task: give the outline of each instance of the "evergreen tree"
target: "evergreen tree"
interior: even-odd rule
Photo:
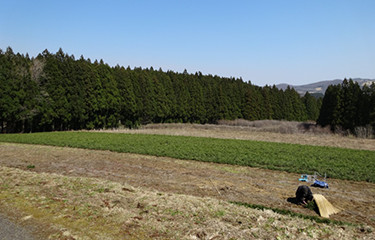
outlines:
[[[188,91],[187,81],[182,78],[177,74],[171,71],[168,71],[168,76],[170,77],[173,84],[173,89],[175,93],[176,99],[176,105],[175,107],[176,111],[174,119],[176,121],[185,123],[190,121],[190,117],[191,117],[189,109],[191,96],[189,90]]]
[[[360,101],[362,98],[362,92],[358,84],[359,83],[355,83],[350,79],[349,81],[345,79],[342,84],[341,107],[340,125],[345,129],[349,130],[353,133],[356,126],[359,126],[361,117],[360,114]]]
[[[205,123],[206,115],[206,111],[204,107],[204,97],[202,85],[200,83],[200,79],[195,79],[194,80],[193,75],[189,75],[185,73],[184,75],[187,79],[187,84],[189,91],[190,98],[188,108],[188,112],[190,116],[190,122],[195,123]]]
[[[117,82],[115,81],[112,73],[112,69],[106,64],[104,64],[103,60],[100,60],[100,64],[96,65],[96,69],[98,81],[100,87],[97,90],[98,94],[97,97],[99,105],[99,108],[97,112],[97,127],[102,128],[112,128],[117,127],[120,118],[119,114],[120,110],[120,97],[119,90],[117,86]]]
[[[120,99],[120,119],[122,123],[127,127],[131,127],[135,126],[137,120],[136,117],[136,101],[133,86],[131,79],[131,72],[130,68],[126,69],[122,67],[116,66],[114,70],[114,79],[117,83],[119,91]]]
[[[375,85],[374,83],[370,86],[369,91],[369,102],[367,110],[369,110],[366,112],[370,113],[368,115],[368,120],[365,122],[371,125],[373,129],[375,135]]]
[[[12,49],[8,47],[5,53],[0,55],[0,82],[1,86],[0,91],[0,110],[1,132],[14,131],[15,123],[19,118],[18,114],[19,104],[17,96],[17,81],[15,61],[16,57]]]
[[[302,99],[306,109],[307,119],[310,120],[315,121],[317,120],[319,116],[319,112],[320,108],[319,109],[318,99],[317,99],[310,94],[311,93],[307,92],[306,93]]]
[[[342,94],[342,89],[341,85],[330,85],[327,89],[323,98],[320,112],[317,123],[323,127],[327,126],[331,126],[331,130],[335,130],[337,126],[338,127],[342,125],[341,116],[342,116],[341,112],[342,102],[341,98]]]
[[[272,118],[274,114],[272,105],[273,103],[271,94],[271,88],[267,85],[261,89],[262,96],[263,100],[263,107],[261,115],[261,119],[272,119]]]
[[[270,101],[271,99],[272,113],[272,119],[276,120],[280,120],[285,119],[284,116],[282,106],[283,101],[283,97],[284,93],[283,90],[279,90],[275,85],[272,86],[270,97],[271,96]]]
[[[262,102],[262,97],[260,93],[255,87],[251,86],[249,86],[245,95],[246,100],[246,104],[244,109],[243,111],[243,115],[246,120],[252,120],[252,121],[261,119],[262,111],[263,107],[262,106],[263,100]]]

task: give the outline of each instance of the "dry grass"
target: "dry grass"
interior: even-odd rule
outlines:
[[[268,132],[281,133],[286,133],[291,134],[302,133],[325,134],[329,134],[330,132],[329,128],[322,128],[318,126],[311,122],[284,121],[274,120],[262,120],[250,121],[242,119],[238,119],[234,120],[222,120],[218,121],[218,125],[227,126],[231,126],[246,127],[250,128],[254,131]]]
[[[372,230],[367,227],[363,233],[358,227],[320,224],[310,220],[290,217],[278,214],[270,210],[257,210],[231,204],[217,199],[196,197],[180,194],[165,193],[137,188],[124,184],[94,178],[70,177],[54,174],[29,172],[14,168],[0,167],[0,193],[1,205],[24,213],[23,221],[29,221],[34,218],[54,226],[56,232],[48,237],[55,239],[323,239],[340,239],[369,238]]]
[[[328,134],[326,130],[318,130],[314,127],[308,126],[308,123],[302,124],[298,122],[288,122],[267,120],[269,121],[255,121],[250,123],[253,125],[243,126],[243,123],[236,126],[224,125],[216,125],[208,124],[204,125],[194,124],[152,124],[143,126],[139,129],[134,129],[100,130],[102,131],[118,133],[131,133],[176,135],[206,137],[217,138],[250,140],[274,142],[279,142],[309,145],[326,146],[375,151],[375,139],[371,139],[357,138],[349,136],[345,136],[334,134]]]

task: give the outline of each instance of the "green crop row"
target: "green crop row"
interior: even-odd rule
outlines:
[[[375,151],[356,150],[339,148],[280,143],[263,142],[244,140],[224,139],[178,136],[155,135],[76,132],[50,132],[48,133],[16,134],[0,134],[0,142],[12,142],[32,144],[38,144],[93,149],[144,154],[158,156],[164,156],[176,158],[256,167],[298,173],[313,173],[317,171],[321,173],[327,173],[327,177],[360,181],[375,182]]]

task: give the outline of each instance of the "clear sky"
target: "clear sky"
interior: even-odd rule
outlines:
[[[229,0],[225,1],[217,0],[117,0],[44,0],[0,0],[0,48],[4,50],[9,46],[16,52],[34,56],[46,49],[54,53],[60,48],[78,58],[82,55],[86,58],[103,60],[112,66],[116,65],[160,69],[181,72],[185,69],[191,73],[200,71],[204,74],[239,77],[260,86],[287,83],[297,85],[326,80],[361,77],[375,79],[375,0],[249,0],[245,1]]]

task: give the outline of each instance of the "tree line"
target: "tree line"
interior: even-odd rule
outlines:
[[[244,81],[240,78],[229,78],[210,75],[203,75],[200,71],[190,75],[186,70],[182,73],[150,68],[126,68],[119,65],[112,67],[100,60],[91,61],[82,56],[78,59],[60,50],[54,54],[45,50],[37,56],[30,58],[28,54],[24,55],[19,53],[15,54],[9,46],[6,51],[0,50],[0,132],[27,132],[114,128],[121,126],[130,127],[135,127],[141,124],[177,122],[186,123],[215,123],[219,120],[225,119],[230,120],[241,118],[249,120],[256,120],[267,119],[301,121],[317,119],[322,101],[307,93],[302,98],[292,87],[282,91],[274,86],[259,87]]]
[[[332,131],[341,131],[343,130],[355,135],[359,134],[359,130],[368,129],[366,135],[375,134],[374,129],[375,131],[375,84],[369,85],[371,86],[366,85],[362,87],[356,82],[354,82],[350,79],[344,79],[342,84],[329,86],[326,91],[323,99],[319,117],[316,123],[324,127],[329,125]]]

